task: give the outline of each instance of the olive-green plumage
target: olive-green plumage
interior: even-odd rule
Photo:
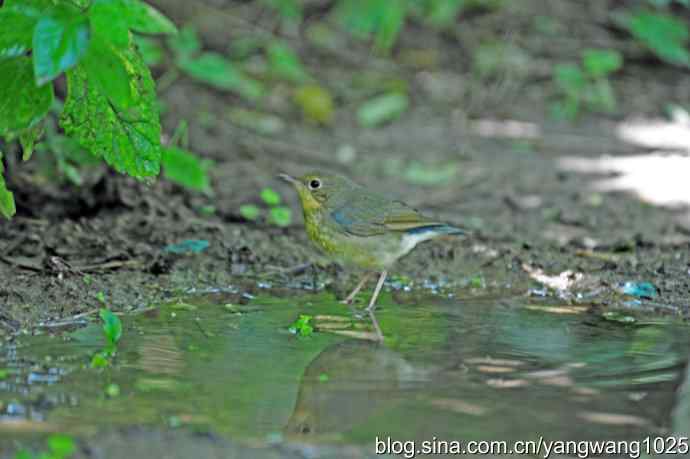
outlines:
[[[365,189],[343,176],[316,171],[296,179],[283,173],[279,176],[293,185],[297,191],[302,205],[306,230],[310,238],[321,251],[334,260],[345,265],[354,266],[370,271],[380,271],[381,275],[368,309],[373,309],[376,298],[390,267],[419,243],[443,235],[465,234],[462,230],[426,217],[402,202],[389,199]],[[367,279],[367,275],[345,302],[351,301]]]

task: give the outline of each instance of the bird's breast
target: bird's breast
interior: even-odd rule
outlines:
[[[305,227],[312,242],[325,254],[335,261],[348,266],[352,266],[372,270],[380,270],[389,268],[396,260],[411,250],[417,242],[412,240],[406,241],[399,233],[389,233],[371,236],[359,236],[347,233],[335,224],[317,214],[305,214]]]

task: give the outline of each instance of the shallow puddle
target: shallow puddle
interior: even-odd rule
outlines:
[[[123,318],[124,332],[113,366],[102,370],[90,368],[91,356],[104,346],[100,323],[57,336],[21,337],[0,351],[0,368],[7,369],[5,379],[0,381],[0,442],[26,439],[45,432],[60,432],[89,437],[132,425],[209,432],[242,444],[257,446],[274,444],[355,445],[371,450],[375,436],[404,440],[439,438],[450,440],[537,440],[540,435],[549,440],[640,440],[649,435],[666,434],[677,429],[672,413],[684,411],[677,401],[688,396],[680,393],[690,346],[690,330],[683,325],[656,322],[625,325],[604,320],[580,307],[543,303],[528,303],[528,298],[471,300],[443,299],[434,295],[414,304],[398,305],[385,293],[377,316],[387,340],[383,346],[367,339],[370,326],[330,296],[321,294],[288,299],[257,297],[245,305],[231,304],[221,295],[197,296]],[[301,314],[312,315],[316,333],[299,338],[287,329]],[[107,385],[118,384],[119,395],[106,396]]]

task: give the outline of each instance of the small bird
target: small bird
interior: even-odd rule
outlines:
[[[350,304],[375,271],[380,273],[374,292],[366,309],[372,320],[380,341],[383,336],[373,313],[377,298],[392,265],[421,242],[443,235],[465,235],[465,230],[426,217],[401,201],[392,200],[372,192],[340,175],[318,171],[314,171],[297,179],[284,173],[277,176],[294,186],[300,198],[307,234],[316,246],[330,258],[344,265],[361,268],[368,271],[342,303]]]

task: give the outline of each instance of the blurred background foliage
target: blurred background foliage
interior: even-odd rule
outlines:
[[[620,110],[615,81],[624,73],[629,58],[638,63],[647,59],[681,69],[690,67],[687,0],[648,0],[601,3],[600,15],[592,20],[613,31],[616,41],[577,50],[555,49],[550,60],[539,59],[513,37],[490,34],[474,25],[467,31],[468,22],[519,7],[502,0],[263,0],[228,2],[201,2],[200,7],[222,7],[214,20],[228,33],[215,37],[202,37],[192,20],[178,28],[157,9],[138,0],[5,0],[0,11],[0,135],[6,140],[1,149],[8,152],[15,138],[21,144],[22,160],[28,160],[35,149],[43,178],[82,185],[90,174],[103,174],[100,158],[116,170],[141,179],[157,176],[162,168],[164,178],[189,189],[211,194],[214,186],[208,172],[213,163],[190,152],[186,120],[177,118],[173,135],[162,134],[158,113],[167,114],[166,98],[157,98],[152,86],[155,77],[158,95],[168,90],[182,77],[229,96],[225,122],[267,138],[284,136],[295,113],[311,129],[332,129],[339,112],[349,112],[359,129],[375,129],[402,117],[414,103],[425,103],[414,94],[414,74],[436,67],[444,57],[429,42],[415,46],[415,34],[430,30],[436,33],[438,48],[451,44],[471,56],[458,72],[469,72],[475,82],[464,89],[442,81],[433,89],[441,99],[455,91],[479,87],[500,88],[530,77],[538,80],[548,102],[546,113],[553,120],[573,122],[584,112],[614,115]],[[452,179],[455,163],[431,165],[420,162],[402,165],[391,162],[386,170],[418,185],[438,183]],[[290,223],[289,209],[264,193],[237,211],[242,217],[252,221],[266,214],[267,221],[281,226]],[[544,42],[569,34],[568,24],[546,14],[532,17],[529,34]],[[8,218],[14,213],[13,194],[0,178],[0,212]],[[325,63],[334,60],[359,70],[347,76],[328,69]],[[194,122],[212,129],[217,115],[200,110]],[[164,12],[169,6],[182,14],[196,8],[159,0],[154,4]],[[5,176],[13,174],[17,162],[5,152]],[[345,147],[335,155],[344,162],[352,153]]]

